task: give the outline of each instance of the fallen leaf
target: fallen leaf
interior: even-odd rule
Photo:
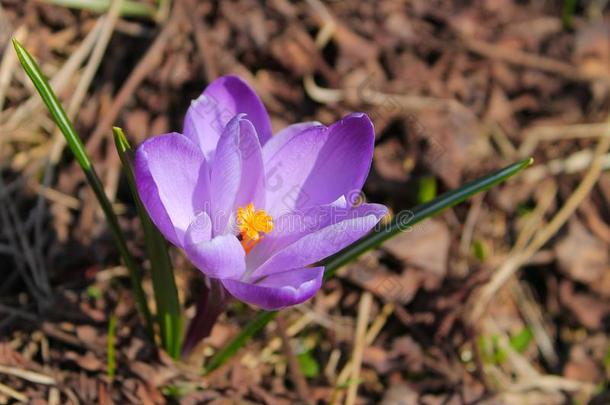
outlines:
[[[383,248],[407,265],[413,266],[424,271],[426,275],[431,275],[440,280],[446,275],[450,242],[451,237],[447,226],[442,221],[435,219],[430,219],[403,232],[385,242]]]
[[[560,284],[559,293],[559,297],[562,304],[566,306],[583,326],[592,330],[597,330],[601,328],[605,319],[610,313],[610,303],[605,302],[588,293],[575,292],[573,283],[566,280]]]
[[[76,363],[80,367],[88,371],[101,371],[104,367],[104,363],[97,358],[93,353],[88,351],[83,355],[79,355],[77,352],[69,351],[65,352],[64,356],[66,360],[70,360]]]
[[[598,283],[610,269],[609,263],[608,246],[590,233],[578,220],[572,220],[569,225],[568,234],[555,245],[555,250],[559,265],[559,269],[573,280],[587,284]]]

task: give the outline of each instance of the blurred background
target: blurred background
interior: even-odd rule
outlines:
[[[610,362],[610,223],[609,129],[610,24],[607,0],[360,1],[28,0],[0,0],[0,403],[66,404],[343,403],[348,387],[358,383],[358,404],[606,404]],[[317,120],[328,125],[351,111],[367,112],[375,124],[377,139],[372,170],[364,190],[367,200],[387,204],[395,214],[517,160],[533,156],[537,163],[513,180],[413,228],[341,270],[312,301],[284,312],[224,366],[205,378],[200,375],[201,365],[251,320],[255,310],[236,303],[186,363],[176,365],[146,339],[120,259],[93,193],[17,60],[9,38],[18,38],[40,63],[87,146],[137,258],[144,260],[143,237],[111,137],[111,125],[121,125],[134,146],[152,135],[181,130],[185,110],[211,80],[223,74],[237,74],[254,86],[270,113],[275,131],[293,122]],[[201,289],[201,277],[177,250],[171,251],[186,317],[194,316],[193,296]],[[356,334],[356,324],[366,325],[366,336]],[[351,369],[360,367],[355,380]]]

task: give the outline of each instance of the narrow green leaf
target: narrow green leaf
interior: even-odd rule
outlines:
[[[109,320],[107,336],[107,376],[112,379],[115,375],[116,367],[115,342],[117,318],[115,314],[112,314]]]
[[[84,145],[66,114],[61,104],[37,63],[27,51],[17,40],[13,39],[12,41],[21,65],[33,83],[48,109],[52,117],[64,136],[70,149],[76,158],[97,198],[104,213],[115,242],[128,270],[138,307],[143,317],[150,336],[154,338],[152,319],[147,303],[145,294],[141,284],[140,273],[135,261],[129,251],[124,235],[121,230],[116,216],[113,210],[112,205],[105,193],[103,186],[86,152]]]
[[[473,243],[472,248],[474,255],[479,261],[483,262],[487,256],[487,250],[486,246],[484,242],[480,240],[475,240]]]
[[[529,327],[524,327],[520,332],[510,337],[509,342],[510,346],[518,353],[523,353],[527,348],[534,337],[533,330]]]
[[[317,361],[314,357],[311,352],[307,351],[306,352],[300,353],[297,357],[301,371],[305,377],[309,378],[313,378],[318,376],[320,372],[320,367]]]
[[[103,295],[102,291],[95,285],[91,285],[87,288],[86,292],[88,296],[89,297],[95,300],[100,299]]]
[[[534,162],[531,158],[516,163],[467,184],[457,189],[446,193],[410,211],[404,211],[396,215],[395,219],[389,224],[378,229],[320,263],[325,266],[325,280],[333,276],[339,268],[366,252],[378,246],[388,239],[403,231],[410,229],[418,223],[446,209],[454,206],[480,192],[485,191],[513,176],[528,167]],[[223,364],[243,346],[248,340],[252,336],[260,330],[276,316],[277,312],[270,312],[260,311],[256,316],[234,339],[212,357],[204,371],[207,374]]]
[[[33,83],[47,107],[58,127],[64,135],[69,146],[83,170],[90,171],[92,166],[82,142],[78,136],[71,122],[67,116],[62,106],[44,75],[36,62],[27,51],[14,37],[12,41],[20,62],[22,66]]]
[[[111,0],[38,0],[45,3],[63,7],[90,11],[96,13],[103,13],[107,12],[111,4]],[[157,10],[151,5],[136,1],[124,0],[120,10],[120,15],[126,17],[141,17],[154,18]]]
[[[341,267],[367,251],[377,247],[385,241],[403,231],[409,230],[418,223],[426,219],[460,203],[476,194],[487,190],[504,181],[528,167],[534,162],[531,158],[516,163],[495,172],[489,175],[471,182],[455,190],[447,192],[427,203],[420,205],[412,210],[399,212],[391,223],[373,232],[352,244],[333,256],[322,261],[326,268],[325,279],[330,277]]]
[[[357,384],[362,384],[364,381],[364,379],[360,378],[356,379],[350,378],[343,383],[336,386],[338,387],[336,388],[344,390],[348,388],[352,385]]]
[[[493,354],[493,364],[499,365],[505,362],[508,357],[508,354],[505,348],[500,346],[500,337],[497,335],[493,335],[491,339],[492,340]]]
[[[183,320],[171,262],[166,241],[151,221],[138,195],[130,157],[132,149],[121,128],[114,127],[113,131],[116,148],[120,157],[132,196],[144,231],[146,248],[150,261],[154,295],[157,308],[157,320],[160,328],[162,345],[169,354],[176,360],[180,357],[183,332]]]
[[[570,30],[573,26],[573,20],[574,14],[576,10],[577,0],[564,0],[562,10],[562,15],[561,15],[563,27]]]
[[[426,203],[436,197],[437,191],[437,187],[436,178],[433,176],[425,176],[420,178],[418,182],[417,199],[418,204]]]

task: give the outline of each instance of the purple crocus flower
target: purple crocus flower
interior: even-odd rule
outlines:
[[[324,268],[316,263],[354,242],[372,229],[386,213],[385,206],[374,204],[353,204],[350,196],[359,193],[370,169],[374,145],[374,129],[368,117],[363,113],[351,114],[328,127],[316,122],[293,124],[272,136],[269,117],[260,99],[245,82],[235,76],[224,76],[211,83],[200,97],[192,102],[185,119],[183,133],[171,133],[153,137],[142,144],[136,152],[135,173],[138,191],[152,220],[167,239],[184,250],[190,261],[208,277],[218,279],[233,296],[245,302],[270,310],[298,304],[312,297],[321,286]]]

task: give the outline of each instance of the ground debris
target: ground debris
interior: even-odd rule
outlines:
[[[275,132],[293,122],[316,121],[328,124],[353,111],[367,112],[377,129],[374,160],[363,198],[388,205],[393,215],[407,215],[421,199],[423,184],[432,179],[432,197],[515,161],[534,155],[539,175],[521,177],[410,229],[341,269],[312,301],[284,313],[289,351],[283,350],[274,322],[218,371],[203,378],[201,366],[252,319],[255,311],[236,304],[220,320],[210,337],[183,362],[175,363],[147,337],[128,287],[127,275],[93,196],[79,167],[56,141],[55,129],[11,55],[10,37],[16,35],[40,62],[63,102],[69,104],[95,41],[87,41],[100,19],[100,14],[33,1],[4,0],[0,9],[0,263],[0,403],[65,404],[300,404],[287,359],[300,365],[314,404],[341,398],[353,382],[341,377],[351,361],[358,304],[364,291],[373,294],[356,404],[521,404],[608,403],[608,330],[610,315],[610,176],[605,172],[573,216],[509,280],[503,281],[479,323],[470,323],[468,301],[545,229],[581,181],[608,116],[610,73],[609,10],[598,2],[579,2],[573,15],[565,15],[568,2],[477,1],[473,2],[409,1],[306,2],[237,0],[230,2],[173,1],[170,12],[150,18],[121,17],[74,120],[113,203],[137,259],[145,264],[142,233],[110,134],[111,125],[123,126],[133,146],[154,135],[181,130],[185,110],[211,80],[222,74],[238,74],[254,86],[268,108]],[[179,251],[171,251],[186,317],[190,317],[201,278]],[[114,376],[108,361],[108,323],[111,316],[117,317]],[[573,170],[573,156],[584,160]],[[139,1],[154,6],[165,2]]]

